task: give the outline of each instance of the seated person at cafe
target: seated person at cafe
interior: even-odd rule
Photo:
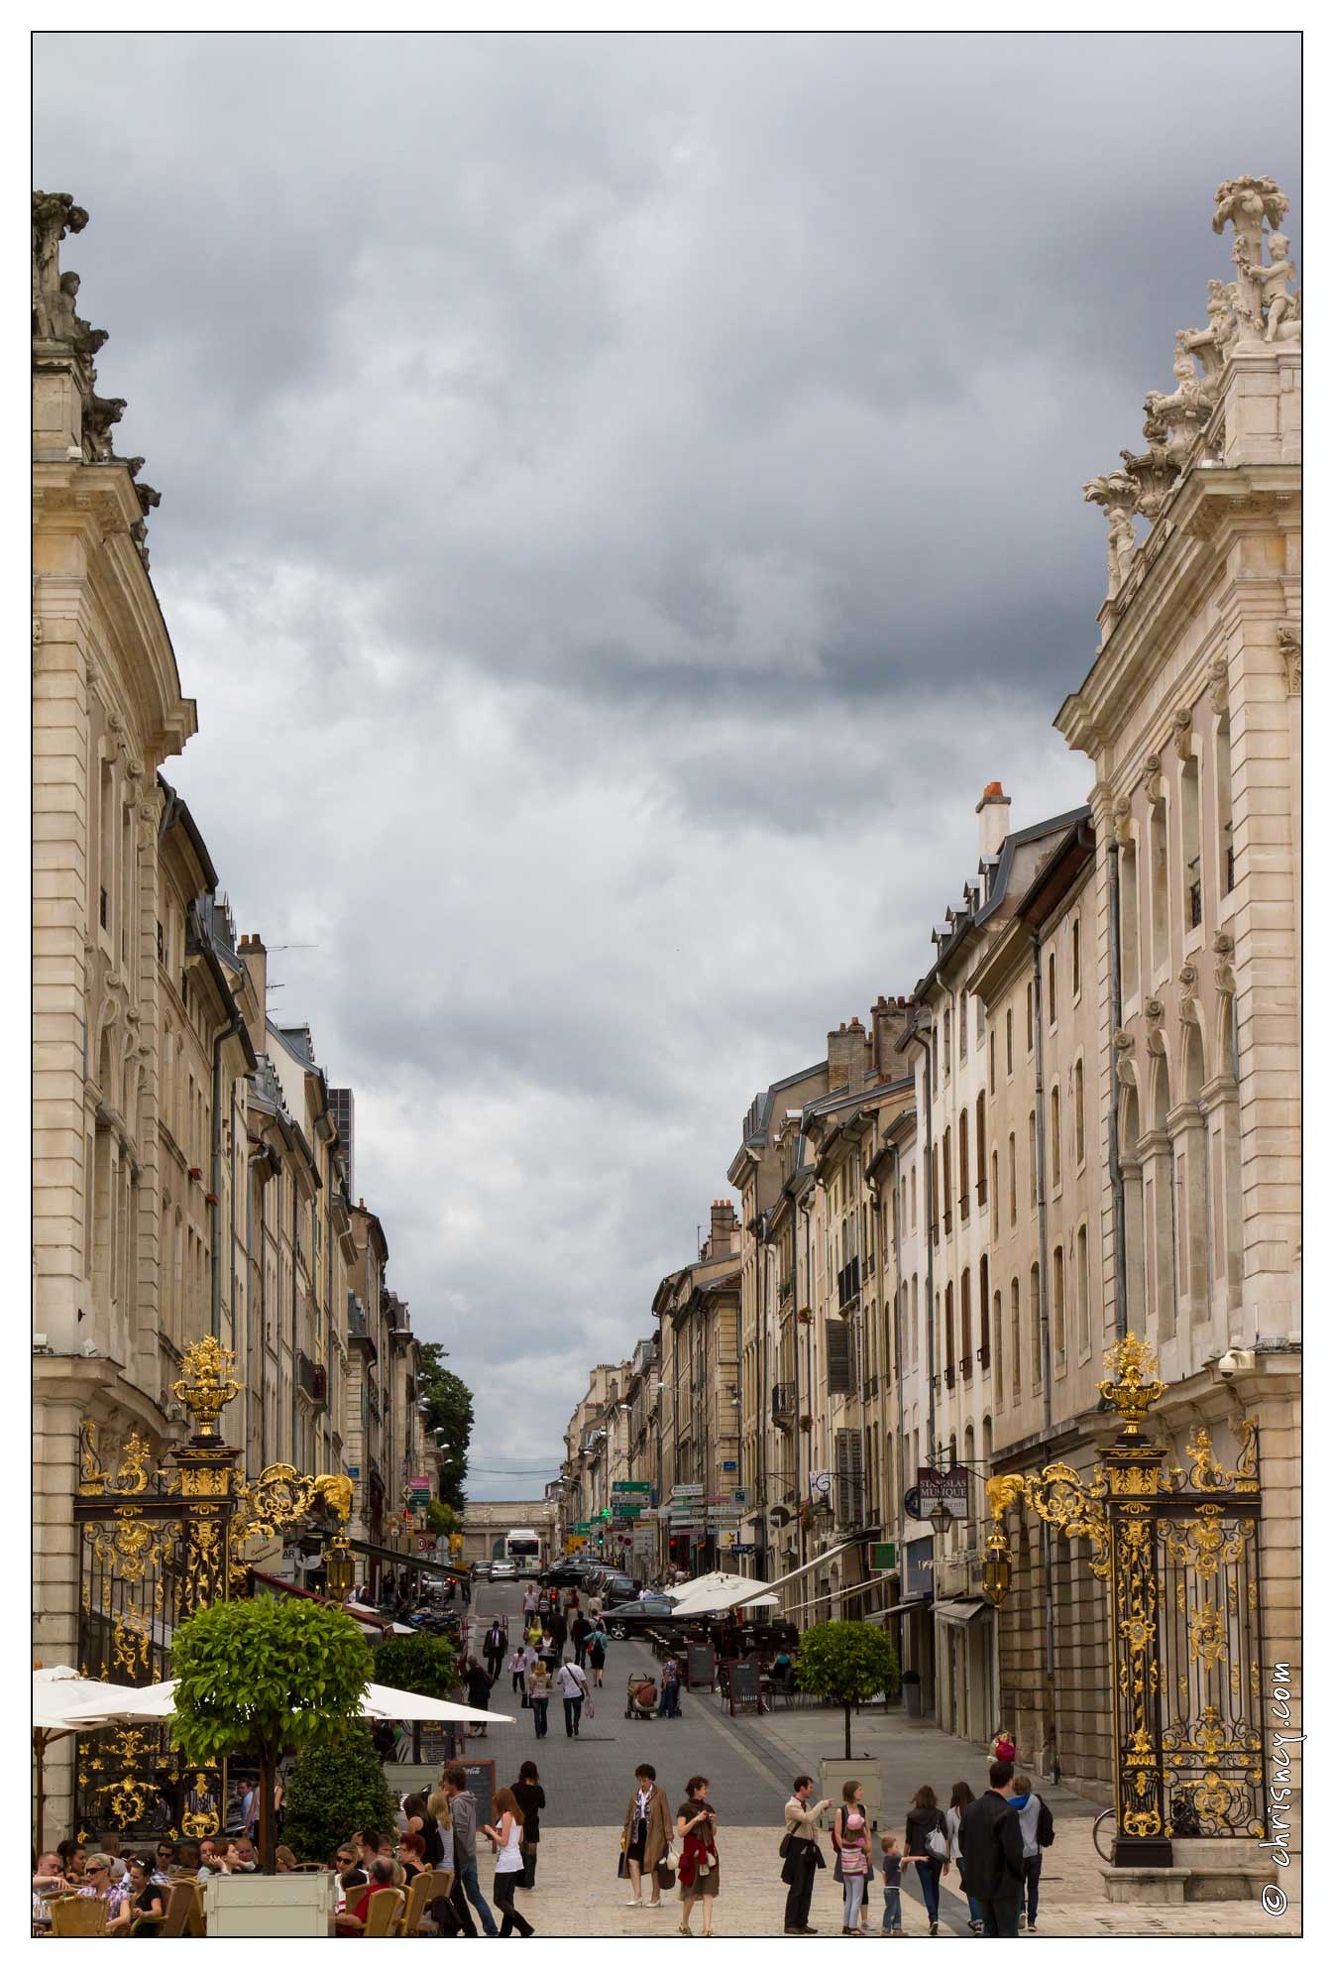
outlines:
[[[372,1864],[369,1883],[354,1901],[350,1897],[346,1913],[336,1917],[337,1932],[354,1934],[364,1928],[371,1898],[377,1893],[393,1888],[393,1862],[378,1857]]]

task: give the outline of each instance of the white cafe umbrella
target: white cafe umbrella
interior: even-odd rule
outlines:
[[[724,1612],[742,1604],[759,1607],[773,1607],[779,1605],[779,1599],[764,1582],[732,1574],[717,1572],[686,1582],[671,1593],[677,1614],[708,1614]]]
[[[35,1799],[36,1843],[39,1853],[44,1845],[44,1811],[45,1805],[44,1760],[47,1747],[53,1741],[81,1729],[97,1728],[108,1720],[96,1705],[105,1697],[107,1685],[81,1676],[74,1669],[63,1665],[33,1671],[32,1731],[36,1771]]]
[[[511,1716],[418,1695],[371,1683],[364,1692],[359,1714],[364,1720],[432,1721],[469,1723],[514,1722]],[[104,1711],[118,1721],[139,1718],[170,1720],[174,1712],[176,1682],[172,1680],[137,1688],[116,1689],[113,1706],[107,1703]]]

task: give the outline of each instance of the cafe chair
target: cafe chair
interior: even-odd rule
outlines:
[[[82,1937],[107,1934],[108,1903],[98,1897],[77,1895],[51,1901],[51,1934],[57,1937]]]
[[[363,1934],[365,1938],[385,1938],[399,1931],[406,1897],[401,1889],[383,1888],[372,1895],[367,1910]]]
[[[418,1936],[421,1932],[421,1924],[426,1908],[433,1899],[449,1896],[453,1883],[453,1873],[440,1869],[425,1869],[414,1877],[408,1893],[405,1907],[395,1932],[405,1936]]]

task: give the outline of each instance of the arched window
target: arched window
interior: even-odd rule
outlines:
[[[979,1091],[976,1103],[976,1136],[975,1153],[977,1173],[978,1203],[983,1206],[987,1199],[986,1172],[986,1091]]]
[[[1059,1087],[1053,1086],[1050,1092],[1050,1105],[1051,1127],[1049,1147],[1049,1158],[1052,1189],[1059,1189],[1062,1175],[1061,1162],[1061,1120]]]
[[[1003,1321],[1001,1292],[997,1290],[994,1294],[992,1305],[992,1327],[995,1351],[994,1364],[995,1387],[998,1398],[1003,1398]]]
[[[1011,1227],[1017,1223],[1017,1156],[1015,1135],[1013,1131],[1008,1136],[1008,1177],[1009,1199],[1009,1220]]]
[[[1013,1040],[1013,1008],[1007,1008],[1006,1015],[1006,1071],[1008,1076],[1013,1075],[1014,1065]]]
[[[999,1167],[998,1151],[993,1150],[991,1157],[991,1208],[993,1225],[998,1221],[1000,1204]]]
[[[1199,926],[1203,921],[1200,822],[1200,785],[1198,760],[1192,755],[1183,765],[1181,779],[1182,809],[1182,851],[1184,867],[1183,895],[1185,928],[1189,930]]]
[[[1125,1001],[1138,995],[1140,987],[1138,862],[1135,845],[1131,843],[1121,849],[1119,867],[1120,908],[1119,915],[1122,996]]]
[[[1078,1300],[1078,1344],[1081,1355],[1086,1354],[1091,1347],[1090,1318],[1090,1287],[1088,1263],[1088,1232],[1086,1226],[1081,1226],[1077,1234],[1076,1247],[1076,1289]]]
[[[1010,1339],[1011,1393],[1013,1400],[1018,1400],[1021,1392],[1021,1371],[1022,1357],[1021,1334],[1020,1283],[1017,1276],[1012,1278],[1010,1290],[1010,1318],[1011,1324]]]
[[[1074,1129],[1076,1164],[1082,1166],[1086,1157],[1084,1085],[1084,1065],[1082,1055],[1074,1064]]]
[[[1219,887],[1221,895],[1230,893],[1234,885],[1232,780],[1230,722],[1226,713],[1219,721],[1215,741],[1215,786],[1219,865]]]
[[[1047,1018],[1048,1026],[1054,1028],[1057,1022],[1057,982],[1056,955],[1054,949],[1048,956],[1047,986],[1048,992]]]
[[[968,995],[966,989],[960,993],[959,1006],[958,1035],[958,1051],[961,1064],[968,1058]]]
[[[993,1096],[995,1091],[996,1067],[996,1036],[993,1030],[988,1036],[988,1083],[989,1089]]]
[[[1081,929],[1079,915],[1074,915],[1071,927],[1071,984],[1072,1000],[1077,1002],[1080,996],[1082,984],[1081,969]]]
[[[1030,1331],[1033,1388],[1040,1389],[1042,1384],[1042,1359],[1040,1269],[1035,1261],[1030,1268]]]
[[[1036,1122],[1035,1110],[1030,1110],[1028,1121],[1028,1139],[1030,1210],[1035,1210],[1037,1205],[1037,1167]]]
[[[968,1110],[964,1107],[958,1117],[959,1204],[961,1221],[966,1221],[970,1213],[969,1152],[968,1131],[969,1127]]]
[[[1064,1360],[1066,1349],[1065,1324],[1065,1268],[1063,1247],[1059,1244],[1054,1248],[1052,1260],[1052,1309],[1053,1349],[1055,1358],[1059,1361]]]
[[[952,1281],[946,1283],[945,1294],[945,1347],[944,1366],[947,1385],[953,1386],[955,1373],[954,1290]]]
[[[943,1173],[943,1194],[942,1198],[944,1231],[947,1235],[951,1233],[953,1220],[951,1195],[953,1166],[952,1155],[952,1136],[950,1128],[944,1130],[942,1151]]]
[[[1169,960],[1168,913],[1167,809],[1165,800],[1154,801],[1150,811],[1149,862],[1151,940],[1151,966],[1154,980],[1166,967]]]

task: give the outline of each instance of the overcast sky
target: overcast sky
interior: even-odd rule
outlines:
[[[928,968],[930,926],[976,864],[976,803],[985,780],[1003,778],[1017,827],[1084,799],[1092,773],[1049,726],[1095,655],[1105,527],[1079,488],[1138,439],[1145,390],[1172,387],[1173,330],[1203,323],[1208,278],[1232,272],[1209,218],[1220,178],[1268,172],[1297,200],[1298,46],[1295,36],[263,36],[38,35],[35,183],[85,203],[92,223],[63,253],[83,278],[80,310],[109,333],[98,387],[129,402],[117,445],[164,494],[150,529],[153,575],[201,731],[167,773],[190,802],[245,932],[317,947],[271,957],[272,1015],[309,1024],[330,1079],[357,1091],[356,1187],[386,1225],[393,1283],[476,1392],[475,1495],[538,1495],[591,1364],[630,1353],[662,1276],[690,1259],[756,1088],[822,1056],[827,1031]]]

